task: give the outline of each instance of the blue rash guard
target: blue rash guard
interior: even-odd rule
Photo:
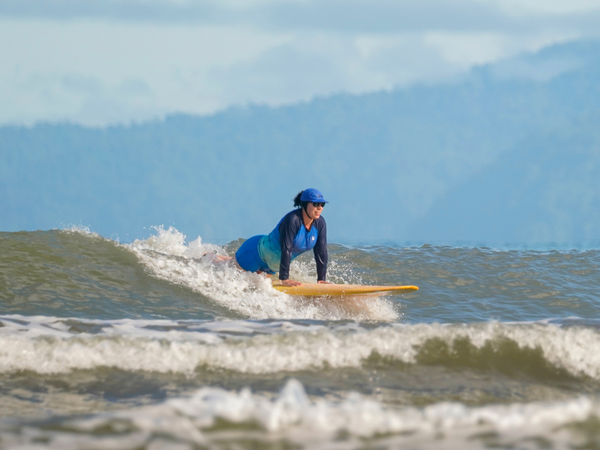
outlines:
[[[287,214],[283,218],[269,235],[255,236],[247,240],[236,253],[236,260],[243,269],[249,271],[263,271],[271,274],[279,271],[279,280],[285,280],[289,279],[289,269],[291,261],[304,252],[313,249],[316,262],[318,281],[326,281],[327,261],[328,263],[326,221],[322,216],[312,222],[311,227],[307,230],[303,223],[302,210],[296,209]]]

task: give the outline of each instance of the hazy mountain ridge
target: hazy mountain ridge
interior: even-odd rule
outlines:
[[[512,61],[475,69],[465,80],[434,86],[424,86],[360,96],[342,95],[280,108],[261,107],[236,108],[208,117],[174,115],[162,121],[99,130],[70,125],[41,124],[31,128],[0,127],[0,186],[6,213],[0,219],[0,230],[47,229],[75,223],[89,226],[104,235],[117,235],[126,240],[146,234],[144,227],[173,224],[191,237],[200,235],[207,239],[231,239],[270,231],[277,219],[291,208],[291,198],[304,186],[320,187],[333,202],[325,211],[332,239],[464,239],[450,230],[460,225],[468,237],[481,233],[482,239],[530,239],[532,233],[495,231],[473,219],[466,224],[445,205],[468,205],[467,194],[460,186],[469,186],[476,199],[494,196],[493,184],[509,182],[493,174],[506,172],[507,158],[515,158],[526,145],[532,159],[545,148],[535,143],[559,134],[564,146],[570,145],[569,136],[577,136],[582,159],[590,158],[596,141],[593,122],[600,101],[599,78],[600,44],[580,41],[546,49],[534,55],[524,55]],[[560,66],[550,79],[538,81],[514,68]],[[594,238],[595,228],[589,228],[585,238]],[[564,149],[554,149],[559,161]],[[580,186],[582,190],[591,189],[588,181]],[[594,145],[585,147],[586,135]],[[543,170],[553,170],[550,160]],[[530,223],[545,223],[540,217]],[[546,220],[559,220],[555,214]],[[558,235],[569,238],[569,231]],[[588,215],[582,222],[596,218]]]
[[[534,243],[581,243],[600,240],[600,132],[597,125],[600,118],[599,114],[581,122],[568,131],[559,131],[543,136],[538,136],[522,143],[514,150],[503,155],[495,162],[463,184],[453,189],[435,203],[427,215],[414,223],[409,233],[409,237],[430,242],[486,242],[503,243],[527,242]]]
[[[600,240],[600,132],[597,127],[600,122],[600,59],[595,46],[587,43],[571,47],[575,50],[569,55],[562,46],[552,50],[564,59],[568,54],[572,60],[585,60],[584,68],[562,74],[544,84],[546,95],[540,97],[538,105],[551,102],[562,106],[561,114],[551,119],[546,126],[529,133],[525,139],[515,143],[513,149],[463,183],[447,191],[431,208],[426,216],[415,221],[407,235],[409,239],[444,242],[483,242],[508,243],[523,242],[536,243],[569,242],[574,244]],[[546,119],[546,108],[536,112]]]

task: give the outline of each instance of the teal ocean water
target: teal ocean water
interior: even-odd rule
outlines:
[[[600,448],[600,250],[538,250],[440,246],[330,245],[329,280],[340,283],[419,285],[420,291],[403,295],[308,299],[275,292],[265,276],[244,273],[214,260],[211,254],[232,254],[242,241],[219,245],[187,239],[175,229],[158,229],[150,239],[123,244],[80,229],[0,234],[0,447],[4,449],[361,449]],[[308,283],[315,280],[314,264],[307,254],[293,263],[291,277]]]

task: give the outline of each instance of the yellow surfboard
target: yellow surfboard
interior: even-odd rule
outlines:
[[[358,285],[336,284],[302,283],[302,285],[290,287],[277,283],[273,283],[273,287],[277,290],[287,294],[311,297],[316,296],[342,296],[368,294],[381,293],[392,291],[399,293],[411,292],[420,289],[416,286],[378,286]]]

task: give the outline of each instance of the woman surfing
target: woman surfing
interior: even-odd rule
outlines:
[[[295,209],[284,216],[270,234],[253,236],[245,241],[236,253],[234,259],[238,266],[244,270],[251,272],[274,274],[279,271],[279,281],[286,286],[298,286],[303,283],[289,279],[290,262],[301,254],[312,249],[315,257],[318,283],[327,283],[326,276],[328,259],[327,246],[327,232],[325,219],[321,215],[324,207],[327,202],[319,190],[310,188],[300,192],[294,199],[294,205]]]
[[[245,241],[237,251],[234,257],[214,255],[216,261],[233,261],[240,269],[251,272],[273,274],[279,272],[280,283],[272,285],[278,290],[293,295],[300,295],[309,297],[366,295],[371,294],[380,295],[385,292],[406,292],[418,290],[418,286],[388,286],[336,285],[326,281],[328,257],[327,246],[327,232],[325,219],[321,215],[327,201],[319,191],[311,188],[300,192],[294,199],[295,209],[285,215],[270,234],[253,236]],[[312,249],[316,263],[318,284],[305,284],[289,279],[290,262],[301,254]],[[317,286],[324,283],[328,286]]]

